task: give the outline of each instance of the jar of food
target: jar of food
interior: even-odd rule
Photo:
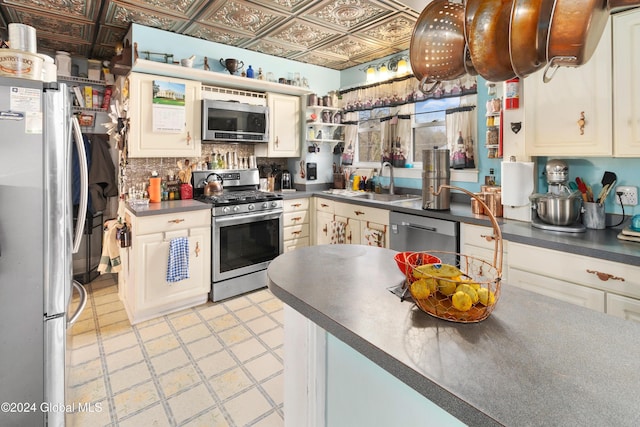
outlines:
[[[71,68],[72,64],[71,57],[69,53],[64,51],[56,51],[55,63],[57,67],[57,74],[60,76],[71,76]]]

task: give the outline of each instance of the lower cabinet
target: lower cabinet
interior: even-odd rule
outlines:
[[[310,244],[309,198],[302,198],[298,199],[284,200],[283,207],[284,213],[283,218],[283,230],[284,252],[288,252],[297,248],[311,245]]]
[[[494,261],[494,255],[496,255],[494,233],[492,227],[482,226],[473,224],[461,223],[460,228],[460,252],[465,255],[471,256],[485,261],[493,265]],[[508,242],[503,239],[502,258],[502,281],[507,283],[509,279],[507,266],[508,262]],[[499,259],[496,259],[496,263],[499,263]]]
[[[507,284],[523,288],[561,300],[627,319],[640,320],[640,268],[620,263],[510,242],[509,247],[508,280]]]
[[[119,295],[124,304],[131,324],[137,323],[206,302],[211,285],[211,243],[210,210],[197,211],[141,217],[129,215],[127,221],[131,226],[132,231],[131,248],[121,249],[122,271],[119,275]],[[187,237],[189,252],[189,278],[174,282],[167,282],[167,272],[171,239]]]

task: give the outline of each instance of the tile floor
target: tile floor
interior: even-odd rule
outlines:
[[[85,404],[83,412],[78,411],[68,415],[66,424],[71,427],[100,426],[257,426],[283,426],[283,311],[281,302],[266,289],[260,290],[218,303],[206,304],[132,326],[117,295],[117,277],[105,274],[86,286],[88,293],[87,307],[71,331],[68,403]]]

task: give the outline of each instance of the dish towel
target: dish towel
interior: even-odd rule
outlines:
[[[104,235],[104,239],[101,256],[97,270],[100,274],[112,273],[116,273],[120,272],[122,268],[121,263],[119,242],[117,238],[117,230],[124,226],[116,220],[110,220],[105,222]]]
[[[189,278],[189,245],[187,237],[178,237],[180,238],[175,238],[170,241],[166,280],[171,283],[180,281]]]
[[[383,231],[366,227],[364,230],[364,236],[365,240],[369,246],[384,247],[384,233]]]
[[[344,244],[346,241],[346,223],[339,221],[331,221],[331,244]]]

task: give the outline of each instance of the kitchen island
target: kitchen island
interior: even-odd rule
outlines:
[[[285,418],[287,425],[428,425],[427,419],[438,425],[553,425],[634,426],[640,424],[640,325],[503,284],[502,294],[492,315],[481,323],[459,324],[434,318],[419,310],[409,301],[402,302],[389,290],[401,284],[404,279],[393,259],[394,251],[359,245],[326,245],[303,248],[277,257],[268,268],[269,289],[288,306],[285,315]]]

